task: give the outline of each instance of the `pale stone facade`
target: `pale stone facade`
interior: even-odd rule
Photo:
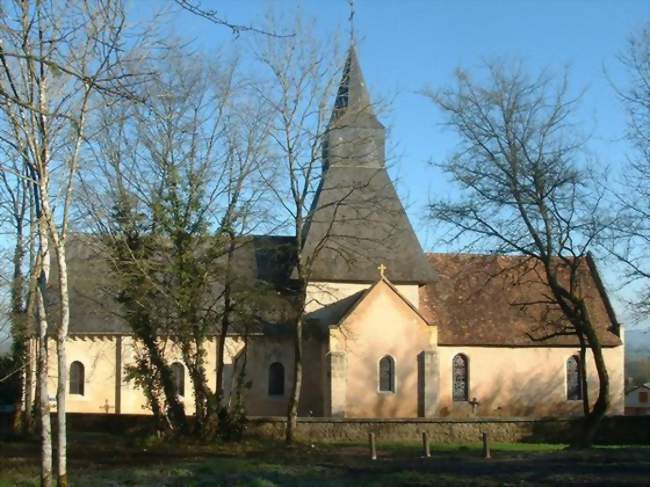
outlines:
[[[438,346],[437,327],[423,318],[407,296],[413,297],[413,286],[393,286],[381,279],[337,325],[329,327],[327,341],[305,340],[304,386],[300,411],[302,415],[372,418],[389,417],[557,416],[581,414],[581,401],[567,400],[567,359],[577,353],[577,347],[516,347]],[[67,348],[68,365],[78,360],[84,367],[84,394],[68,394],[69,412],[140,414],[149,414],[143,393],[125,378],[125,368],[132,363],[136,345],[131,336],[71,336]],[[252,386],[246,393],[246,406],[251,415],[277,416],[285,414],[292,378],[292,343],[289,338],[254,337],[248,338],[246,375]],[[623,345],[604,349],[610,380],[611,414],[622,414],[624,409],[624,349]],[[453,401],[452,396],[452,360],[459,353],[468,358],[468,401]],[[386,393],[378,390],[378,363],[383,356],[391,356],[395,365],[395,391]],[[236,358],[244,349],[243,338],[227,338],[224,383],[228,389],[232,383]],[[275,362],[283,364],[285,371],[284,394],[271,396],[268,392],[268,367]],[[216,340],[206,342],[206,356],[211,388],[216,385]],[[345,297],[363,290],[363,286],[329,283],[326,296]],[[190,379],[186,374],[183,402],[189,415],[193,410],[193,396]],[[588,355],[587,367],[590,391],[596,391],[597,379],[592,358]],[[56,354],[50,353],[50,391],[56,391]],[[166,357],[170,363],[182,360],[179,353],[171,343]],[[311,289],[325,305],[320,284]],[[55,342],[50,341],[51,350],[55,351]]]

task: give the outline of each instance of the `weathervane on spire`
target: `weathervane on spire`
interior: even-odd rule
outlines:
[[[354,44],[354,14],[355,16],[354,0],[348,0],[348,1],[350,12],[348,20],[349,21],[350,39],[350,45]]]

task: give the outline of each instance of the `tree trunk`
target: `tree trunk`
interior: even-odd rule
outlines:
[[[25,253],[23,240],[22,221],[16,214],[16,239],[13,258],[13,270],[11,294],[11,308],[13,351],[13,359],[14,367],[22,370],[20,375],[23,379],[16,382],[19,384],[15,403],[16,411],[12,427],[13,431],[17,433],[23,430],[28,412],[25,407],[26,381],[26,375],[29,362],[28,353],[28,334],[26,328],[26,318],[23,300],[24,284],[24,277],[22,268]]]
[[[209,437],[210,433],[208,402],[212,394],[207,384],[207,378],[205,372],[201,333],[200,336],[194,336],[193,343],[189,343],[185,337],[181,345],[182,356],[189,373],[195,400],[195,411],[194,434]]]
[[[232,297],[232,261],[235,248],[235,239],[231,231],[228,235],[229,239],[226,267],[224,279],[224,290],[223,294],[224,304],[220,333],[217,339],[217,348],[216,387],[215,391],[219,402],[218,407],[221,405],[224,398],[223,377],[225,355],[225,345],[230,326],[233,308]]]
[[[580,448],[590,448],[593,444],[599,426],[609,407],[609,378],[599,338],[595,330],[584,300],[569,292],[559,284],[556,274],[550,270],[550,265],[545,261],[547,278],[552,291],[557,302],[564,314],[571,322],[579,340],[586,340],[585,345],[591,349],[597,372],[599,381],[598,396],[593,407],[585,416],[581,436],[574,441],[571,447]],[[582,366],[586,378],[586,361]],[[581,383],[584,379],[580,377]]]
[[[577,446],[584,448],[590,448],[593,444],[599,426],[609,407],[609,378],[600,342],[588,318],[587,325],[584,331],[591,349],[599,380],[598,396],[595,403],[589,414],[585,417],[582,437]],[[586,307],[582,304],[583,311],[586,315]]]
[[[295,324],[294,349],[294,376],[293,385],[288,405],[287,421],[285,441],[289,445],[293,443],[295,438],[295,431],[297,426],[298,408],[302,384],[302,366],[303,344],[302,340],[303,330],[303,313],[301,313]]]
[[[187,433],[187,421],[183,405],[179,401],[172,374],[170,369],[161,355],[156,344],[156,338],[152,336],[140,336],[147,350],[151,363],[157,370],[160,375],[161,382],[167,404],[167,408],[173,427],[182,434]]]
[[[66,388],[68,381],[68,376],[66,352],[66,342],[68,333],[69,315],[69,298],[67,280],[67,269],[64,245],[63,241],[57,241],[56,246],[56,251],[58,271],[60,309],[60,320],[57,329],[57,349],[58,371],[57,398],[57,481],[58,487],[67,487],[68,483],[67,472],[67,435],[66,412]]]
[[[46,273],[41,267],[39,279],[38,314],[39,328],[38,351],[39,358],[38,363],[39,405],[39,410],[41,434],[41,486],[46,487],[51,486],[52,474],[52,451],[48,379],[47,327],[48,328],[44,305],[47,285]]]
[[[38,297],[38,280],[39,276],[37,270],[38,255],[37,246],[37,238],[38,224],[36,216],[35,195],[31,189],[31,184],[26,190],[29,194],[29,209],[30,213],[29,236],[29,267],[30,271],[28,292],[26,304],[26,326],[31,336],[37,328],[35,321]],[[34,416],[35,390],[37,382],[35,375],[37,368],[37,340],[32,339],[29,344],[28,357],[28,367],[25,374],[25,412],[24,431],[27,433],[32,433],[34,429]]]
[[[588,385],[587,363],[586,360],[586,346],[584,334],[576,332],[580,342],[579,361],[579,373],[581,384],[583,411],[585,417],[589,415],[590,407]]]
[[[33,416],[34,394],[33,390],[34,384],[34,369],[35,347],[32,339],[27,342],[27,357],[25,365],[23,388],[24,392],[23,409],[22,432],[29,434],[33,432],[34,428],[33,423]]]

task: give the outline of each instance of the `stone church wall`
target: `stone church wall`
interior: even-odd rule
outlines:
[[[69,387],[65,387],[67,391],[67,411],[74,412],[94,413],[105,412],[108,404],[108,412],[115,412],[116,386],[116,366],[117,362],[116,349],[116,341],[114,337],[85,337],[68,338],[66,350],[68,369],[68,376],[71,363],[78,360],[84,365],[84,394],[69,394]],[[57,367],[56,341],[52,339],[48,343],[49,377],[48,387],[51,406],[56,410]]]
[[[82,363],[84,370],[84,394],[70,394],[69,384],[67,388],[67,408],[68,412],[93,413],[105,412],[127,414],[150,414],[144,394],[133,382],[126,379],[126,368],[133,363],[137,352],[137,346],[133,338],[126,336],[106,335],[102,336],[72,336],[67,341],[67,357],[68,374],[72,363],[78,361]],[[239,352],[243,347],[243,340],[236,338],[227,338],[226,345],[224,380],[224,388],[229,389],[232,380],[233,362]],[[57,375],[56,341],[49,340],[49,388],[52,406],[55,406]],[[213,390],[216,385],[216,339],[208,339],[206,343],[206,369],[208,373],[210,386]],[[185,394],[181,398],[189,415],[194,413],[194,400],[192,386],[188,371],[185,366]],[[169,341],[165,348],[165,356],[170,364],[176,361],[182,362],[180,349]]]
[[[306,308],[307,312],[313,312],[319,309],[324,308],[334,303],[370,287],[373,283],[346,283],[310,282],[307,289],[308,300]],[[402,295],[406,298],[417,308],[419,305],[419,289],[418,285],[399,285],[394,285]],[[323,313],[318,313],[318,318],[326,322],[328,321],[327,309],[323,309]]]
[[[458,353],[464,354],[469,360],[469,399],[478,401],[477,412],[478,416],[540,416],[570,414],[581,414],[583,402],[566,400],[566,361],[579,351],[572,348],[521,347],[517,348],[499,347],[455,347],[439,346],[440,392],[438,416],[468,417],[473,415],[471,405],[466,402],[453,402],[452,397],[452,359]],[[623,414],[623,385],[624,346],[604,349],[610,381],[611,414]],[[587,353],[587,364],[590,398],[592,402],[596,399],[598,383],[595,367],[590,352]]]
[[[436,327],[429,325],[416,313],[385,283],[380,283],[340,326],[331,331],[330,342],[330,352],[343,352],[345,356],[345,417],[417,417],[419,410],[418,392],[420,388],[419,362],[422,352],[435,350],[437,338]],[[380,391],[378,387],[378,374],[379,360],[388,355],[393,360],[395,381],[393,393]]]
[[[244,395],[247,412],[252,415],[286,415],[289,397],[294,378],[293,361],[293,340],[288,337],[266,337],[249,337],[246,361],[246,374],[245,381],[250,382],[250,388],[244,391]],[[320,416],[324,414],[323,407],[322,363],[325,354],[323,343],[315,338],[305,340],[303,347],[304,360],[303,371],[302,391],[299,414],[303,416]],[[269,395],[269,367],[276,362],[282,364],[284,371],[284,390],[282,395]]]

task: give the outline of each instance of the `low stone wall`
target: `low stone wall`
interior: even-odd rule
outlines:
[[[419,441],[422,432],[426,432],[433,443],[462,443],[479,441],[483,432],[487,432],[492,442],[508,442],[566,443],[579,432],[580,418],[555,418],[539,419],[521,418],[423,419],[348,419],[326,418],[299,418],[296,435],[299,440],[308,442],[329,441],[366,441],[369,432],[375,432],[378,441]],[[611,416],[604,419],[596,441],[602,444],[650,444],[650,416],[640,417]],[[285,418],[267,417],[250,418],[248,430],[250,434],[276,438],[282,438],[285,430]]]
[[[423,432],[427,432],[431,441],[435,443],[463,443],[479,441],[482,433],[487,432],[492,442],[525,442],[568,443],[580,429],[580,418],[480,418],[462,419],[440,418],[388,419],[310,418],[298,419],[296,438],[306,442],[338,441],[365,442],[369,432],[375,432],[378,441],[419,441]],[[68,413],[68,427],[73,431],[99,431],[121,433],[149,430],[153,427],[152,417],[144,415],[89,414]],[[604,419],[598,434],[597,444],[639,444],[650,445],[650,416],[611,416]],[[280,417],[251,417],[248,424],[248,435],[281,439],[284,435],[286,420]],[[4,430],[10,424],[9,415],[0,414],[0,430]]]

